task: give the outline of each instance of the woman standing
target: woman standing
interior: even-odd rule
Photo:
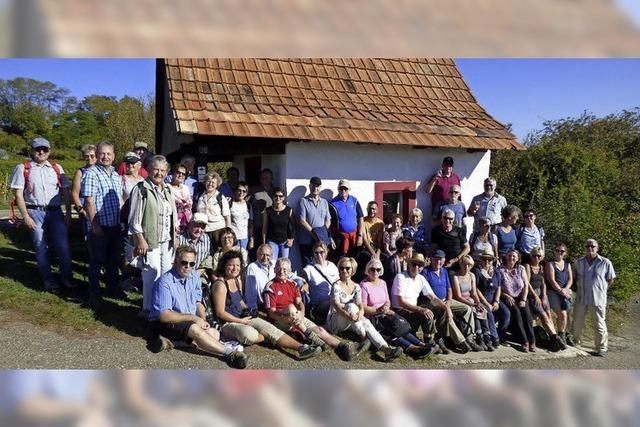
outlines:
[[[545,276],[548,287],[548,298],[551,309],[553,309],[557,317],[557,323],[560,339],[564,341],[567,345],[576,346],[572,335],[568,332],[569,326],[570,312],[572,304],[572,293],[571,288],[573,281],[572,269],[570,263],[564,259],[568,253],[565,244],[561,243],[556,246],[554,253],[554,260],[545,264]]]
[[[222,337],[240,342],[243,345],[252,345],[267,340],[270,344],[282,349],[294,350],[298,352],[298,359],[303,360],[315,356],[322,351],[321,347],[313,345],[302,344],[297,341],[270,323],[257,316],[257,313],[249,310],[243,295],[243,284],[240,275],[244,268],[241,252],[231,250],[225,253],[220,260],[216,273],[219,278],[213,283],[212,304],[217,320],[223,324],[220,331]]]
[[[403,234],[402,229],[402,216],[396,213],[391,216],[390,224],[387,230],[384,231],[383,238],[383,253],[388,257],[389,257],[395,254],[397,249],[396,246],[396,242],[398,238],[402,237]]]
[[[503,301],[510,311],[511,315],[511,319],[516,337],[520,341],[522,351],[527,352],[536,352],[536,346],[531,315],[527,301],[529,288],[529,283],[525,269],[522,265],[519,265],[520,257],[518,250],[512,249],[505,254],[504,259],[504,263],[498,268],[497,272]]]
[[[551,351],[565,350],[567,345],[560,340],[557,334],[551,318],[551,314],[547,297],[547,292],[544,274],[544,269],[540,262],[544,256],[542,249],[538,247],[534,247],[530,252],[530,261],[525,267],[530,285],[529,292],[529,307],[531,312],[539,318],[544,328],[550,336],[551,340]]]
[[[241,248],[246,249],[250,249],[254,247],[253,234],[253,213],[250,205],[246,200],[248,193],[248,186],[246,182],[240,180],[236,187],[234,200],[230,203],[231,227],[235,233],[235,234]]]
[[[127,152],[124,157],[125,173],[122,177],[122,197],[123,203],[127,201],[133,189],[137,184],[145,179],[139,174],[142,165],[140,157],[133,152]]]
[[[491,232],[491,219],[487,217],[483,217],[478,220],[478,231],[472,232],[469,240],[471,255],[476,264],[480,262],[480,255],[489,251],[493,253],[494,257],[498,258],[498,241],[496,235]]]
[[[459,269],[451,274],[452,281],[451,286],[454,299],[470,307],[473,311],[476,334],[476,341],[480,348],[490,352],[494,350],[491,340],[491,335],[488,323],[488,311],[492,310],[491,306],[479,296],[476,286],[476,278],[470,271],[474,264],[474,262],[470,255],[464,255],[459,262]]]
[[[184,232],[191,218],[192,208],[192,198],[189,188],[184,183],[187,176],[187,168],[181,164],[174,168],[171,181],[170,188],[175,200],[180,230],[180,234]]]
[[[212,246],[211,252],[214,253],[219,241],[219,235],[221,230],[226,227],[230,227],[231,223],[228,200],[217,190],[222,181],[218,173],[214,172],[209,172],[205,177],[205,190],[198,198],[196,205],[196,211],[207,214],[208,222],[205,230],[209,236]]]
[[[378,350],[382,351],[384,360],[388,363],[403,354],[402,348],[389,346],[385,340],[364,315],[364,311],[360,287],[350,279],[357,268],[357,264],[353,258],[343,257],[338,261],[339,279],[332,284],[331,299],[331,306],[327,317],[326,328],[333,334],[349,330],[357,334],[363,342],[368,339]],[[366,345],[361,347],[361,351],[365,351]]]
[[[429,346],[416,337],[411,331],[411,326],[407,321],[392,310],[387,285],[382,279],[383,269],[382,263],[377,259],[371,259],[365,269],[367,276],[360,284],[364,314],[374,326],[391,344],[401,346],[405,354],[417,359],[421,359],[436,352],[439,348],[434,345]]]
[[[72,181],[72,187],[71,191],[74,208],[80,217],[81,218],[85,218],[82,222],[83,235],[88,239],[88,227],[84,210],[84,198],[80,197],[81,186],[83,177],[87,170],[96,163],[96,146],[87,144],[83,146],[81,150],[82,156],[86,163],[85,166],[76,171]]]
[[[515,228],[513,226],[518,223],[521,212],[519,208],[513,205],[509,205],[501,210],[502,221],[500,224],[496,225],[495,232],[497,239],[497,248],[499,257],[502,258],[509,252],[515,248],[517,240],[517,236]]]
[[[292,247],[294,239],[294,221],[291,208],[285,204],[285,193],[281,188],[276,187],[273,192],[273,202],[272,206],[268,207],[263,211],[262,220],[263,221],[262,234],[263,243],[267,243],[272,247],[274,259],[283,258],[288,258],[290,249]]]

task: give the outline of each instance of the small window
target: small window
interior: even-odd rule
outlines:
[[[402,198],[403,200],[402,193],[398,191],[384,191],[383,194],[383,221],[388,224],[390,221],[390,217],[394,214],[399,214],[405,217],[402,207],[403,207]]]
[[[409,213],[412,209],[416,207],[416,189],[417,183],[414,181],[401,181],[399,182],[381,182],[375,183],[375,199],[379,206],[378,215],[385,223],[389,223],[391,215],[397,213],[401,215],[405,224],[407,222]]]

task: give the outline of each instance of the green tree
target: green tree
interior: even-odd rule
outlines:
[[[151,97],[141,98],[136,98],[125,96],[117,103],[114,109],[110,112],[106,118],[106,129],[107,139],[111,141],[115,144],[116,152],[117,156],[122,156],[125,152],[130,150],[134,142],[139,141],[147,142],[151,148],[155,140],[155,103]]]
[[[640,269],[640,153],[640,108],[600,118],[586,112],[579,117],[546,122],[543,129],[528,136],[524,144],[529,147],[527,151],[497,153],[492,162],[492,173],[508,201],[524,209],[534,208],[547,234],[548,247],[560,242],[565,242],[574,258],[581,256],[586,238],[594,238],[600,242],[601,252],[612,260],[620,276],[611,292],[614,297],[625,299],[635,295],[640,288],[637,273]]]

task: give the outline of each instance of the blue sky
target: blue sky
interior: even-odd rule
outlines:
[[[522,141],[529,131],[541,128],[543,121],[580,115],[585,109],[600,116],[640,106],[640,59],[462,59],[456,61],[465,79],[478,100],[495,118],[504,123],[512,123],[515,134]],[[22,76],[51,81],[62,87],[70,89],[73,95],[80,99],[87,95],[98,94],[120,97],[124,95],[141,96],[154,93],[155,63],[154,59],[0,59],[0,78],[7,79]]]

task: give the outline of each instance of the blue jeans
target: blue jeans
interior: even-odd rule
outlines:
[[[242,248],[246,250],[247,248],[248,243],[249,239],[247,238],[243,239],[238,239],[238,245]]]
[[[489,325],[492,338],[493,338],[495,332],[501,341],[503,341],[506,339],[506,335],[509,328],[511,317],[511,312],[507,306],[500,300],[498,310],[491,314],[497,322],[497,331],[495,328],[496,323],[491,321]],[[494,330],[491,330],[493,325]]]
[[[279,258],[288,258],[289,254],[290,248],[286,246],[286,241],[282,243],[279,244],[272,241],[268,241],[267,243],[271,246],[273,254],[272,253],[272,258],[273,260],[277,260]]]
[[[390,343],[394,345],[401,346],[404,350],[408,349],[412,344],[417,346],[425,344],[413,334],[409,333],[401,337],[396,337],[389,340]]]
[[[89,238],[90,252],[90,260],[88,276],[90,289],[89,288],[90,295],[95,296],[99,295],[99,281],[101,268],[105,267],[105,282],[108,291],[117,291],[119,282],[118,273],[120,262],[121,245],[120,226],[114,227],[102,227],[104,234],[103,236],[97,236],[92,233]]]
[[[34,247],[38,271],[43,281],[48,282],[52,280],[51,264],[48,255],[49,244],[53,245],[58,256],[59,260],[59,270],[63,280],[71,280],[72,276],[72,264],[67,231],[62,210],[43,211],[32,209],[28,209],[28,213],[31,218],[36,224],[36,228],[32,233],[32,240]]]

